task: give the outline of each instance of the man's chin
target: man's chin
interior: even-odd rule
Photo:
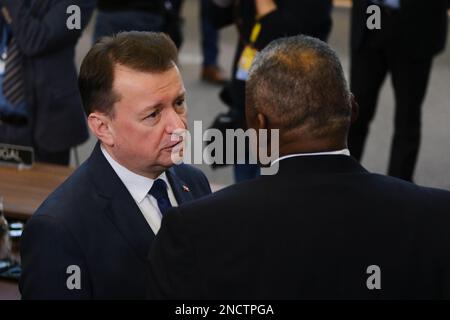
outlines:
[[[173,166],[173,165],[180,164],[182,161],[182,157],[174,156],[171,154],[170,154],[166,156],[160,161],[160,165],[166,169],[167,169]]]
[[[159,161],[159,162],[155,164],[155,163],[149,166],[142,172],[146,173],[142,175],[155,179],[161,174],[173,166],[173,163],[164,161]]]
[[[183,159],[183,150],[182,145],[177,145],[171,148],[163,149],[162,155],[164,159],[163,163],[168,164],[170,164],[170,166],[181,163]]]

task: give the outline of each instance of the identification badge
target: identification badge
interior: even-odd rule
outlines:
[[[251,47],[252,46],[247,45],[244,49],[239,60],[236,74],[236,78],[239,80],[246,81],[248,78],[250,68],[258,52],[256,49]]]

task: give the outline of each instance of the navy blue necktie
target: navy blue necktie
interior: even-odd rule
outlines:
[[[167,191],[167,185],[165,181],[161,179],[156,179],[158,180],[155,180],[149,192],[149,194],[156,198],[161,214],[164,215],[165,212],[172,207],[172,206],[169,199]]]

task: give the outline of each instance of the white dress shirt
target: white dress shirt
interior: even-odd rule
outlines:
[[[291,154],[283,156],[273,161],[271,165],[272,165],[279,161],[290,158],[294,157],[307,156],[335,155],[341,155],[350,156],[350,153],[348,149],[343,149],[341,150],[325,152],[309,153],[305,153]]]
[[[136,174],[123,166],[113,159],[105,149],[101,145],[101,151],[111,166],[125,186],[143,214],[147,222],[155,234],[156,235],[160,228],[162,216],[157,203],[157,199],[148,194],[153,184],[156,179],[152,179]],[[178,205],[169,182],[164,171],[157,179],[161,179],[166,182],[168,189],[168,196],[172,206],[176,206]],[[123,214],[127,214],[125,211]]]

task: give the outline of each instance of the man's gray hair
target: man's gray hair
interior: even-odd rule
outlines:
[[[272,42],[258,54],[252,65],[246,85],[246,103],[248,107],[265,114],[272,125],[284,130],[297,129],[303,129],[307,134],[317,137],[333,134],[346,133],[350,124],[351,110],[351,96],[342,67],[336,54],[327,44],[318,39],[302,35],[293,37],[281,38]]]

